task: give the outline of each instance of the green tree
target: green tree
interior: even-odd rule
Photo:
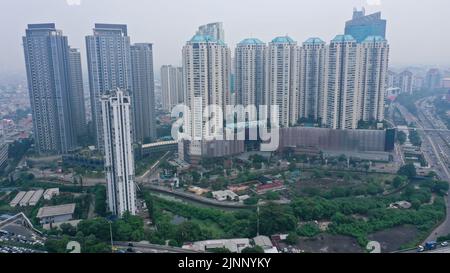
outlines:
[[[77,226],[77,230],[81,232],[86,236],[93,235],[97,238],[103,241],[106,241],[110,239],[110,233],[109,224],[107,220],[103,218],[93,218],[95,219],[90,219],[81,221]]]
[[[396,176],[393,181],[393,187],[397,189],[401,187],[405,181],[404,177],[398,176]]]
[[[106,195],[107,195],[106,191],[106,187],[102,185],[96,185],[94,189],[95,201],[95,213],[96,213],[100,216],[106,216],[107,212]]]
[[[410,130],[409,135],[410,142],[415,146],[420,147],[422,145],[422,141],[420,136],[417,130]]]
[[[287,237],[285,241],[290,245],[295,245],[297,244],[299,240],[299,236],[294,232],[290,232]]]
[[[321,232],[317,225],[316,225],[312,223],[308,223],[303,225],[297,229],[297,233],[299,236],[308,237],[313,237],[317,235]]]
[[[68,223],[64,223],[60,225],[60,229],[62,230],[63,234],[65,234],[71,236],[75,236],[77,232],[77,229],[75,227]]]
[[[262,247],[258,246],[253,246],[255,247],[247,247],[242,250],[241,253],[264,253],[264,249]]]
[[[412,164],[408,164],[403,166],[402,166],[397,173],[398,175],[402,175],[407,177],[408,179],[412,179],[416,177],[417,175],[416,169],[414,165]]]
[[[401,131],[400,130],[397,134],[397,141],[402,145],[406,142],[407,138],[407,136],[405,132]]]
[[[198,224],[191,221],[186,221],[179,225],[176,232],[176,240],[181,243],[187,242],[191,242],[201,240],[203,239],[203,234],[201,229],[199,225]]]
[[[297,222],[295,217],[290,207],[283,206],[274,204],[269,204],[261,208],[260,217],[259,215],[260,221],[260,232],[265,235],[269,236],[276,233],[289,231],[294,230]]]
[[[194,182],[199,182],[201,177],[201,175],[196,171],[192,171],[191,174],[192,178]]]
[[[265,194],[265,198],[268,200],[279,200],[280,198],[280,194],[278,192],[272,191],[270,191]]]
[[[447,193],[449,190],[449,183],[445,181],[434,181],[433,184],[432,188],[433,192],[440,193]]]

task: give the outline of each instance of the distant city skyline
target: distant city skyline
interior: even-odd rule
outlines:
[[[0,50],[9,54],[0,54],[0,72],[24,72],[20,37],[27,23],[42,23],[53,22],[68,35],[70,44],[75,48],[79,48],[82,55],[83,67],[86,68],[84,37],[92,32],[93,23],[118,23],[127,24],[132,43],[149,42],[154,44],[154,56],[156,69],[165,64],[181,65],[180,49],[192,35],[192,29],[211,22],[222,22],[226,35],[226,42],[231,49],[244,38],[255,37],[267,43],[274,37],[287,34],[300,43],[311,37],[318,37],[328,42],[336,35],[343,34],[346,21],[352,18],[353,7],[365,7],[368,14],[380,11],[383,18],[389,22],[386,35],[391,45],[391,66],[423,65],[440,66],[450,65],[450,40],[442,35],[444,26],[450,25],[450,19],[444,14],[450,7],[450,2],[444,0],[416,1],[412,4],[407,0],[389,1],[382,1],[380,5],[369,5],[364,0],[351,0],[333,1],[329,0],[309,1],[298,1],[282,0],[275,5],[265,0],[259,1],[257,6],[254,0],[244,1],[231,1],[215,2],[203,0],[187,1],[135,1],[132,6],[121,0],[98,0],[82,1],[80,5],[68,5],[66,1],[52,1],[48,0],[34,1],[19,0],[2,2],[2,9],[10,11],[0,18],[2,25],[9,25],[1,32],[7,42],[0,45]],[[23,16],[15,16],[19,11]],[[439,43],[431,43],[427,41],[439,41]],[[278,16],[282,11],[284,16]],[[238,4],[240,9],[235,11]]]

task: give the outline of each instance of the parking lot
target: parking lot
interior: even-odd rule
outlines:
[[[42,248],[44,245],[43,239],[24,227],[13,223],[6,226],[0,231],[0,253],[33,253],[44,252],[36,249]]]
[[[28,248],[23,247],[9,246],[1,246],[0,244],[0,253],[5,253],[3,254],[10,253],[45,253],[45,251],[40,251]]]

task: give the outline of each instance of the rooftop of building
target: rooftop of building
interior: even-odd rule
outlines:
[[[334,42],[356,42],[356,40],[352,37],[354,36],[348,35],[338,35],[331,41]]]
[[[263,248],[269,247],[273,247],[273,244],[270,238],[266,236],[261,235],[253,238],[254,244]]]
[[[99,23],[95,23],[95,30],[120,30],[126,37],[127,35],[127,25],[125,24],[113,24]]]
[[[28,29],[55,29],[55,23],[41,23],[39,24],[28,24]]]
[[[239,45],[261,45],[265,43],[260,40],[256,38],[247,38],[245,39],[240,42],[239,41]]]
[[[361,43],[365,43],[380,42],[384,42],[387,40],[381,36],[369,36]]]
[[[278,44],[294,44],[296,43],[291,37],[287,36],[281,36],[274,38],[271,42],[271,43]]]
[[[67,204],[55,206],[51,206],[45,207],[40,208],[36,217],[39,218],[51,217],[56,216],[62,215],[73,214],[75,210],[75,203],[70,203],[72,204]]]
[[[207,35],[196,34],[191,38],[189,42],[194,43],[216,43],[221,45],[225,45],[225,43],[221,40],[217,40],[215,37]]]
[[[325,42],[321,39],[317,37],[313,37],[308,39],[303,43],[306,44],[325,44]]]

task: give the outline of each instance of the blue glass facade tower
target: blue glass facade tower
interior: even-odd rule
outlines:
[[[372,36],[381,36],[382,38],[386,38],[386,20],[381,18],[381,12],[373,13],[375,14],[365,15],[365,10],[363,9],[359,11],[355,9],[353,13],[353,17],[352,20],[347,21],[345,27],[345,35],[350,35],[355,38],[358,43],[363,42],[367,37]]]

